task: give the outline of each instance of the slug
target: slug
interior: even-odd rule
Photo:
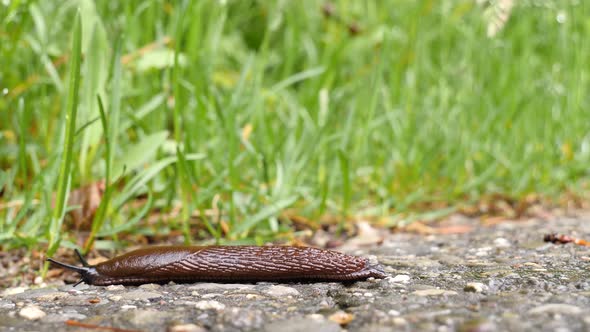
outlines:
[[[204,281],[215,282],[303,281],[332,281],[351,282],[370,278],[385,278],[386,275],[381,266],[370,264],[368,259],[344,254],[339,252],[308,247],[284,246],[158,246],[135,250],[91,267],[76,249],[76,253],[83,266],[79,267],[59,262],[49,258],[48,261],[63,268],[75,271],[81,275],[81,279],[76,285],[82,282],[91,285],[103,286],[116,284],[133,285],[148,283],[166,283],[171,281],[181,283]]]

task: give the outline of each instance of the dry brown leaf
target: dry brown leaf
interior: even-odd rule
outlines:
[[[473,226],[467,225],[452,225],[450,226],[446,226],[438,227],[434,228],[436,233],[437,234],[441,234],[445,235],[450,234],[464,234],[473,231]]]
[[[230,227],[228,223],[224,220],[221,220],[220,223],[220,227],[224,235],[225,234],[229,234],[230,232]]]
[[[46,279],[52,279],[57,277],[63,274],[63,269],[59,268],[60,269],[50,269],[46,274]]]
[[[442,235],[455,234],[464,234],[473,231],[473,226],[469,225],[459,224],[461,225],[452,225],[430,226],[425,224],[421,222],[414,222],[405,227],[400,230],[403,232],[407,232],[425,235],[444,234]]]
[[[513,219],[508,218],[504,216],[482,216],[481,219],[482,224],[485,226],[491,226],[499,224]]]
[[[73,225],[76,230],[90,230],[94,216],[100,204],[105,188],[105,182],[102,180],[87,185],[74,190],[70,193],[68,201],[68,206],[77,206],[79,207],[69,212],[70,217]]]
[[[364,221],[356,222],[356,235],[345,242],[343,246],[345,250],[352,250],[373,245],[382,243],[385,237],[384,230],[375,228],[368,222]]]
[[[333,235],[329,234],[329,233],[322,229],[317,229],[319,230],[315,231],[311,239],[310,240],[310,244],[320,247],[325,248],[329,242],[333,237]]]
[[[95,257],[87,260],[90,265],[96,265],[100,263],[104,262],[108,260],[108,258],[101,256],[97,257]]]
[[[310,219],[300,215],[298,215],[296,210],[292,209],[288,209],[281,214],[280,218],[288,220],[293,224],[296,230],[313,229],[318,229],[318,223]]]
[[[400,231],[419,234],[424,235],[430,235],[435,233],[435,232],[434,228],[425,224],[421,222],[416,221],[400,229]]]

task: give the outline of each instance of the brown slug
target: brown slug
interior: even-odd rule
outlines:
[[[83,266],[79,267],[59,262],[49,258],[48,261],[61,267],[75,271],[81,275],[81,279],[76,285],[82,282],[92,285],[106,286],[115,284],[132,285],[149,283],[186,282],[208,281],[212,282],[305,281],[338,281],[347,282],[367,279],[371,277],[385,279],[386,275],[380,265],[371,265],[368,259],[344,254],[339,252],[308,247],[284,246],[157,246],[136,250],[92,266],[88,264],[76,249],[76,253]]]

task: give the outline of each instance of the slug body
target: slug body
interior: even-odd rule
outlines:
[[[352,281],[363,280],[369,277],[382,278],[386,276],[380,265],[371,265],[368,259],[344,254],[339,252],[308,247],[278,246],[156,246],[133,251],[93,266],[88,265],[79,253],[77,253],[84,267],[78,267],[48,259],[52,263],[80,273],[83,282],[92,285],[106,286],[115,284],[134,285],[148,283],[187,282],[210,281],[214,282],[303,281]]]

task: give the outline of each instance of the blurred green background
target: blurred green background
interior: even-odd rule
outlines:
[[[337,0],[330,2],[312,0],[122,1],[26,1],[4,0],[0,2],[0,243],[6,246],[51,246],[76,244],[70,235],[76,227],[66,222],[55,192],[97,187],[93,195],[83,189],[76,195],[91,196],[89,205],[104,201],[84,222],[102,247],[126,234],[162,235],[179,233],[187,241],[214,237],[218,242],[259,243],[292,238],[304,229],[337,222],[344,229],[348,223],[363,218],[388,227],[429,206],[444,215],[460,202],[474,202],[493,193],[518,200],[531,193],[554,198],[565,192],[584,193],[590,158],[590,46],[590,2],[575,0],[544,1],[406,0],[376,1]],[[73,111],[66,101],[74,86],[80,86],[73,146],[64,146],[66,115]],[[69,78],[76,52],[72,51],[78,7],[81,19],[81,77],[78,85]],[[59,188],[59,171],[65,150],[72,154],[70,185]],[[69,209],[85,208],[71,196]],[[102,100],[104,113],[102,118],[96,95]]]

